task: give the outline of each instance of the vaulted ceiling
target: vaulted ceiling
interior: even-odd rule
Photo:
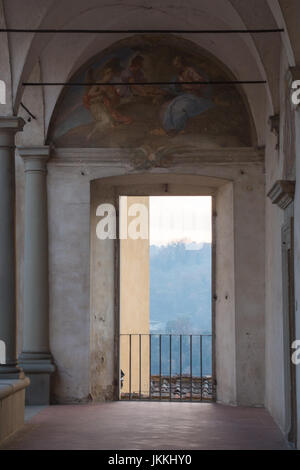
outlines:
[[[300,44],[296,18],[300,18],[300,2],[296,0],[202,0],[149,0],[31,0],[0,0],[0,23],[2,28],[45,29],[49,28],[64,29],[239,29],[285,28],[285,33],[263,34],[251,34],[201,35],[197,34],[181,35],[194,42],[214,55],[228,67],[237,80],[267,80],[267,85],[253,86],[244,84],[244,91],[247,96],[257,130],[259,143],[263,145],[266,111],[272,114],[278,112],[280,96],[279,88],[280,66],[280,53],[283,42],[290,67],[295,65],[300,58]],[[3,46],[0,55],[0,67],[4,72],[11,98],[6,107],[7,115],[13,110],[18,114],[20,101],[40,101],[43,105],[43,125],[46,132],[62,86],[46,87],[42,90],[24,90],[22,83],[28,81],[64,82],[70,79],[74,72],[93,56],[127,34],[75,34],[1,33]]]

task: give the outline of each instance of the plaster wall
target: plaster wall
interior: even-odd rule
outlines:
[[[294,232],[295,240],[295,298],[296,320],[296,338],[300,341],[300,226],[299,222],[300,216],[300,189],[299,184],[296,186],[296,190],[294,208],[294,213],[296,222],[295,225],[295,234]],[[296,178],[299,182],[300,174],[300,164],[299,160],[300,146],[300,110],[298,109],[296,113],[296,154],[298,157],[296,160]],[[300,365],[298,365],[296,369],[297,397],[297,406],[298,428],[298,448],[300,448],[300,378]]]
[[[265,373],[264,362],[260,360],[264,355],[264,328],[265,324],[264,311],[265,288],[264,281],[264,208],[262,203],[264,196],[264,178],[263,169],[259,168],[256,175],[244,169],[240,171],[240,176],[232,184],[228,184],[220,188],[217,196],[216,239],[216,337],[216,359],[217,397],[218,401],[228,404],[234,404],[246,406],[262,406],[264,402],[264,377]]]
[[[264,220],[265,214],[263,201],[264,197],[264,176],[263,171],[261,167],[254,179],[250,172],[245,171],[242,178],[234,182],[234,262],[235,284],[235,311],[236,323],[235,327],[236,349],[236,371],[237,403],[246,406],[261,406],[264,402],[264,386],[265,368],[264,363],[261,359],[264,355],[264,334],[265,324],[264,311],[265,289],[264,277],[265,233]]]
[[[92,182],[91,187],[91,205],[90,209],[91,225],[90,239],[91,241],[91,253],[86,252],[86,256],[90,256],[91,263],[90,274],[91,272],[90,307],[91,312],[90,321],[90,329],[89,333],[90,347],[86,350],[90,355],[89,359],[90,383],[91,398],[94,400],[111,400],[116,397],[115,395],[117,384],[114,376],[116,368],[114,363],[117,359],[115,351],[118,328],[116,321],[115,313],[116,307],[115,302],[119,300],[115,297],[115,240],[111,239],[99,240],[96,235],[96,229],[100,218],[96,216],[97,207],[101,204],[111,204],[115,207],[114,187],[102,187]]]
[[[283,324],[282,272],[281,241],[281,227],[283,223],[283,213],[278,207],[272,206],[271,201],[266,201],[266,303],[266,340],[265,345],[266,351],[265,358],[266,362],[265,369],[265,379],[266,385],[265,404],[271,413],[273,417],[282,430],[285,431],[286,427],[285,395],[284,378],[284,357]]]
[[[90,232],[96,228],[90,228],[90,212],[95,213],[97,209],[90,205],[90,182],[94,170],[81,165],[69,166],[57,166],[50,163],[48,167],[49,255],[50,319],[50,348],[58,370],[53,377],[52,400],[62,403],[69,402],[86,401],[92,398],[97,398],[93,388],[93,381],[97,375],[95,368],[90,372],[90,357],[94,357],[97,370],[101,369],[102,357],[101,352],[103,348],[98,345],[97,340],[102,344],[97,331],[91,329],[90,318],[95,316],[101,325],[103,321],[101,316],[97,310],[90,311]],[[101,293],[99,301],[109,315],[109,287],[100,284],[98,288]],[[103,177],[113,174],[113,170],[102,167],[100,172]],[[103,265],[109,252],[105,248],[103,253],[98,256],[103,259]],[[92,289],[91,296],[95,295]]]
[[[236,391],[236,356],[235,333],[236,324],[235,297],[234,254],[234,218],[233,183],[227,183],[219,189],[216,201],[216,245],[217,249],[216,264],[216,291],[217,297],[215,305],[216,345],[216,359],[217,401],[223,403],[235,405],[237,400]]]
[[[266,228],[266,247],[265,270],[266,295],[265,300],[266,310],[265,341],[265,381],[266,385],[265,396],[265,405],[282,431],[286,436],[289,430],[289,384],[286,379],[287,375],[286,367],[288,359],[285,354],[285,343],[288,333],[286,329],[287,321],[284,317],[283,298],[282,242],[281,231],[285,219],[284,211],[270,201],[267,194],[276,181],[287,178],[284,172],[285,164],[285,159],[289,157],[288,153],[293,149],[284,145],[286,137],[285,132],[285,127],[287,99],[286,94],[287,90],[286,77],[289,65],[285,50],[281,50],[280,79],[280,134],[279,143],[277,137],[270,132],[266,123],[266,151],[265,156],[266,190],[265,208],[266,216],[265,220]],[[296,292],[297,286],[298,266],[299,262],[297,240],[295,247],[295,272]],[[297,207],[297,188],[296,190],[295,215],[295,237],[298,238]],[[296,175],[290,174],[287,179],[294,179]],[[296,133],[299,132],[299,124],[296,123]],[[299,141],[297,144],[296,155],[299,151]],[[295,144],[293,139],[291,146]]]
[[[88,366],[89,356],[89,216],[89,187],[85,178],[81,178],[63,169],[58,173],[49,168],[48,173],[49,244],[49,273],[50,295],[50,346],[58,371],[53,377],[52,400],[62,402],[87,400],[89,393],[89,370]]]

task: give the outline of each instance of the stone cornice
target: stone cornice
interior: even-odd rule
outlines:
[[[21,157],[24,158],[49,158],[50,152],[50,146],[34,146],[30,147],[17,147],[18,152]]]
[[[196,148],[192,146],[172,147],[165,147],[154,150],[147,147],[132,148],[57,148],[52,150],[49,163],[57,165],[69,166],[75,166],[84,164],[94,166],[129,166],[136,169],[167,168],[171,166],[181,165],[202,164],[235,164],[262,163],[264,160],[264,149],[258,149],[250,147],[234,148],[208,149]]]
[[[287,180],[278,180],[272,187],[270,191],[269,191],[267,195],[271,200],[273,204],[275,204],[282,209],[286,209],[294,200],[295,188],[295,182]]]
[[[20,131],[22,131],[24,126],[25,122],[22,118],[14,116],[0,116],[0,148],[13,149],[15,148],[15,134]]]
[[[25,122],[22,117],[11,116],[0,116],[0,132],[17,132],[23,130],[24,124],[25,126]]]

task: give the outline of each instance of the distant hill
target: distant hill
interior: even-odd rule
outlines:
[[[191,334],[210,333],[211,329],[211,244],[203,244],[200,250],[187,250],[184,242],[180,242],[161,247],[150,245],[150,311],[151,333]]]
[[[177,335],[204,334],[211,334],[211,244],[204,244],[197,250],[187,250],[185,243],[176,243],[161,247],[150,246],[150,313],[151,333],[165,333]],[[210,337],[203,337],[202,344],[202,366],[200,366],[200,337],[193,337],[192,352],[193,374],[199,376],[202,369],[203,375],[210,375],[212,370],[212,345]],[[169,374],[170,366],[169,337],[162,337],[161,350],[162,356],[161,360],[162,374]],[[185,375],[190,373],[190,338],[185,335],[182,339],[182,371]],[[180,373],[180,348],[179,337],[174,336],[172,340],[172,375]],[[151,354],[151,374],[158,374],[160,361],[159,356],[159,336],[153,336]]]

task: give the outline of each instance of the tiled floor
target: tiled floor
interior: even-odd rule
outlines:
[[[170,449],[275,449],[287,449],[281,434],[268,412],[260,408],[228,407],[216,404],[182,403],[113,402],[100,404],[53,406],[43,409],[25,424],[24,428],[7,441],[1,449],[93,449],[122,450],[127,449],[134,450],[147,449],[151,450]]]

